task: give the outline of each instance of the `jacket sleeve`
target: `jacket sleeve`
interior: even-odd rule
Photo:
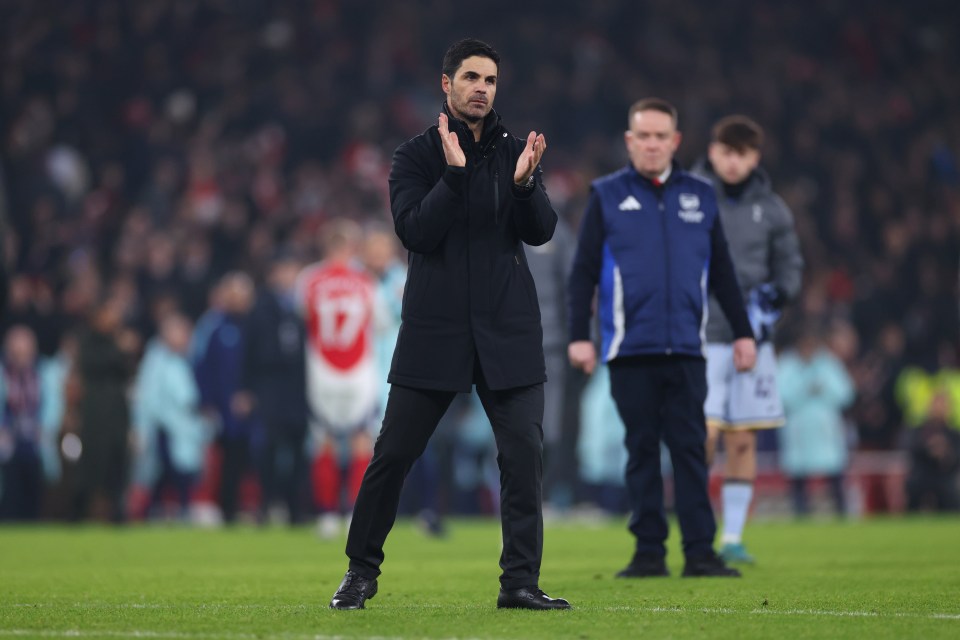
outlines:
[[[601,205],[599,195],[593,189],[580,227],[579,236],[568,284],[568,300],[569,308],[568,319],[571,342],[589,340],[590,334],[591,305],[602,267],[603,248],[605,240]]]
[[[394,155],[389,180],[391,208],[397,235],[407,250],[419,253],[429,253],[436,250],[457,217],[465,217],[464,196],[466,177],[466,168],[449,166],[438,182],[429,175],[427,164],[417,154],[414,145],[407,143],[399,147]]]
[[[196,382],[200,392],[201,404],[211,406],[215,405],[218,396],[216,392],[220,378],[216,374],[216,363],[218,352],[216,345],[216,329],[201,334],[196,330],[194,334],[194,358],[193,369]]]
[[[709,288],[716,298],[720,305],[733,330],[735,339],[747,337],[754,337],[734,268],[719,215],[717,215],[711,233],[711,253],[709,273]]]
[[[776,227],[772,230],[771,243],[771,265],[772,281],[778,292],[783,296],[784,302],[794,298],[800,292],[802,281],[802,275],[804,264],[794,223],[792,212],[782,200],[776,198],[781,214]]]
[[[552,238],[558,221],[558,216],[548,198],[543,185],[542,174],[542,167],[538,165],[534,173],[535,179],[535,185],[533,189],[528,191],[522,190],[511,183],[511,190],[513,198],[513,221],[519,237],[525,243],[534,246],[543,245]]]

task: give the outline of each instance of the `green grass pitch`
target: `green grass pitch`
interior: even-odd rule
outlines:
[[[411,523],[400,522],[388,541],[379,593],[365,611],[334,612],[326,606],[346,567],[342,541],[320,542],[309,528],[198,530],[174,527],[66,528],[49,526],[0,528],[0,638],[126,638],[251,640],[255,639],[410,638],[572,638],[580,640],[618,638],[960,638],[960,519],[917,518],[851,522],[751,523],[747,538],[760,563],[739,579],[684,579],[675,525],[668,558],[673,577],[642,580],[613,579],[613,574],[628,561],[632,544],[623,522],[593,526],[561,523],[547,525],[541,585],[550,595],[568,597],[575,609],[565,612],[498,611],[494,606],[498,585],[499,526],[494,521],[453,521],[447,539],[427,539]]]

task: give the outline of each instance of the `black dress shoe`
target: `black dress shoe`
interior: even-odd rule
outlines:
[[[329,605],[330,609],[348,610],[365,609],[364,603],[367,599],[371,599],[376,595],[378,587],[376,579],[367,579],[348,569],[338,589],[334,595]]]
[[[501,589],[498,596],[497,603],[497,608],[514,608],[540,610],[561,609],[571,609],[570,605],[566,599],[549,597],[537,586],[508,590]]]
[[[670,575],[669,571],[666,566],[664,557],[653,555],[645,555],[635,554],[629,565],[617,573],[615,577],[623,578],[665,577]]]
[[[687,557],[683,573],[683,577],[741,577],[740,571],[734,568],[728,567],[721,558],[711,551],[708,555],[696,557]]]

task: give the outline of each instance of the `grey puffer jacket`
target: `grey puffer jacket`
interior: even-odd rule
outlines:
[[[719,206],[721,219],[727,238],[730,253],[745,302],[751,289],[765,282],[773,283],[785,302],[795,297],[801,289],[804,263],[795,229],[792,213],[784,202],[773,190],[768,176],[760,167],[748,178],[749,183],[738,199],[727,197],[720,179],[706,160],[702,159],[690,170],[695,174],[708,180],[714,185]],[[733,341],[733,332],[716,299],[711,295],[706,336],[707,343],[728,343]]]

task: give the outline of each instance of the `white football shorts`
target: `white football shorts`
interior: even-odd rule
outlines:
[[[706,349],[708,391],[704,409],[708,424],[723,429],[766,429],[779,427],[784,424],[784,411],[777,387],[776,370],[776,358],[773,345],[769,343],[758,344],[757,361],[753,370],[739,373],[734,369],[732,345],[723,343],[709,343]]]

